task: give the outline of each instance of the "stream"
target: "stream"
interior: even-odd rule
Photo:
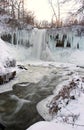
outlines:
[[[50,71],[49,75],[43,75],[43,76],[39,81],[35,83],[36,82],[27,82],[27,81],[14,84],[12,90],[5,92],[1,93],[0,96],[0,122],[6,126],[6,129],[4,130],[24,130],[30,126],[31,125],[38,121],[43,120],[41,116],[38,113],[36,107],[37,103],[41,102],[40,101],[53,94],[53,91],[60,82],[64,82],[63,81],[68,79],[69,77],[69,72],[68,68],[56,67],[50,66],[52,67],[44,67],[44,70],[46,74],[46,69],[46,68],[50,70],[51,68],[51,73]],[[40,72],[42,68],[40,66]],[[27,72],[23,72],[23,76],[25,73]],[[64,77],[63,74],[65,73],[66,73]],[[32,74],[34,73],[33,71]],[[35,68],[36,70],[36,67]],[[38,69],[37,70],[38,72]]]

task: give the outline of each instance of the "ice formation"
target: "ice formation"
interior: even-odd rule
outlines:
[[[73,57],[72,60],[70,57],[72,57],[73,53],[74,52],[80,50],[78,51],[84,50],[84,28],[81,26],[75,26],[71,27],[65,27],[60,28],[44,29],[31,28],[33,27],[29,28],[31,29],[25,28],[18,28],[13,31],[9,32],[8,33],[9,37],[11,34],[11,38],[9,40],[11,39],[11,43],[12,45],[16,45],[18,47],[24,46],[27,49],[25,50],[29,49],[27,55],[26,53],[27,60],[29,55],[29,59],[39,60],[56,61],[60,61],[60,58],[62,62],[70,62],[74,61]],[[7,35],[7,32],[3,33],[0,35]],[[69,60],[68,60],[69,58],[71,59]],[[78,58],[74,58],[76,59]],[[79,60],[75,60],[77,61]]]

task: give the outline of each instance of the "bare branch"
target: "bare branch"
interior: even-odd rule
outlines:
[[[53,12],[56,19],[57,22],[57,15],[53,6],[52,0],[49,0],[49,4],[50,4]]]

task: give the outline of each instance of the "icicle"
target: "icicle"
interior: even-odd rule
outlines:
[[[14,33],[12,32],[11,44],[13,45],[14,43]]]

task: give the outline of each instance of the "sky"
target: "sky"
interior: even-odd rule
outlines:
[[[33,11],[36,17],[36,19],[38,19],[40,21],[44,20],[48,20],[50,23],[53,14],[52,9],[49,3],[48,4],[48,0],[25,0],[25,6],[28,10]],[[61,19],[63,19],[67,16],[67,12],[71,9],[74,8],[75,10],[75,7],[73,7],[73,2],[74,0],[71,0],[71,1],[62,6],[60,10],[62,11],[60,11],[61,15]],[[55,2],[56,13],[58,14],[57,11],[58,13],[56,2],[58,0],[54,0]],[[70,2],[72,1],[72,3]]]
[[[50,20],[52,16],[52,11],[49,4],[48,5],[48,0],[27,0],[25,1],[26,5],[26,8],[29,10],[34,11],[36,18],[40,21],[41,20],[45,20],[43,19],[47,20]]]

